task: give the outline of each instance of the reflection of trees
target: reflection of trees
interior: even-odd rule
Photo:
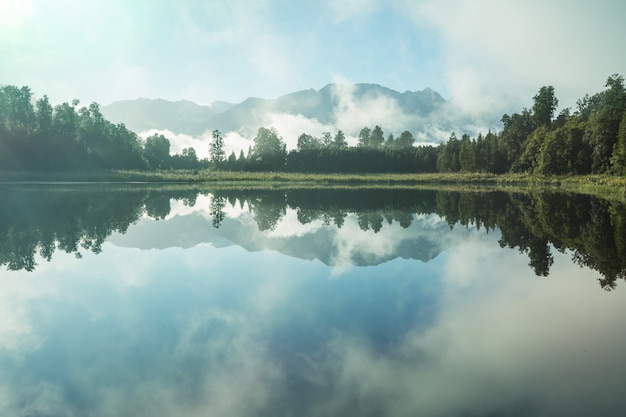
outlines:
[[[561,251],[570,250],[576,263],[594,269],[602,275],[601,285],[607,289],[615,288],[617,278],[626,278],[626,207],[623,203],[606,201],[590,196],[547,193],[524,193],[484,192],[464,193],[426,190],[368,189],[336,189],[308,190],[220,190],[213,192],[209,209],[215,228],[223,224],[225,204],[247,206],[261,231],[274,229],[290,207],[296,211],[298,221],[304,225],[315,221],[341,228],[348,214],[356,215],[359,228],[376,232],[395,222],[405,228],[411,225],[416,215],[435,213],[444,218],[451,227],[473,225],[488,232],[496,228],[501,231],[500,246],[514,248],[528,255],[530,266],[538,276],[547,276],[554,261],[551,248]],[[104,240],[114,231],[123,233],[145,213],[155,219],[165,218],[170,212],[170,199],[177,199],[190,206],[195,203],[199,191],[185,188],[129,188],[115,191],[83,188],[61,192],[54,188],[4,187],[0,191],[0,265],[12,270],[35,268],[35,254],[49,261],[57,249],[80,256],[81,251],[101,252]]]
[[[137,222],[144,211],[155,218],[163,218],[170,212],[170,198],[183,199],[190,196],[195,199],[196,191],[165,192],[165,191],[152,192],[140,189],[110,190],[96,190],[89,188],[81,188],[62,191],[54,187],[42,188],[26,187],[22,188],[8,187],[0,190],[0,197],[3,203],[0,207],[0,266],[5,266],[11,270],[23,270],[32,271],[36,267],[35,256],[37,252],[44,259],[49,261],[57,249],[81,257],[81,249],[100,254],[104,240],[113,232],[125,233],[130,224]]]
[[[212,219],[212,224],[214,228],[219,228],[225,217],[224,210],[226,204],[226,200],[224,197],[215,195],[211,200],[209,210],[210,215]]]
[[[254,197],[248,200],[249,207],[253,214],[256,222],[260,231],[269,230],[274,230],[276,226],[286,213],[285,196],[284,192],[268,192],[264,193],[255,193]]]
[[[285,191],[268,189],[264,190],[253,189],[255,190],[219,190],[214,192],[214,198],[223,198],[228,201],[234,207],[237,201],[243,207],[247,204],[250,211],[253,215],[258,227],[260,231],[269,230],[273,230],[286,213],[286,196]]]
[[[151,217],[158,220],[163,219],[169,215],[171,207],[170,204],[170,198],[167,194],[160,192],[150,192],[145,200],[145,206],[146,214]]]
[[[298,190],[287,192],[287,203],[297,210],[298,218],[303,224],[328,217],[332,213],[343,213],[342,219],[349,213],[356,213],[359,227],[363,230],[379,231],[384,226],[383,219],[389,224],[396,220],[403,227],[410,226],[414,214],[435,213],[443,217],[452,229],[457,223],[466,226],[471,224],[488,231],[497,228],[501,231],[500,247],[516,248],[529,256],[529,265],[538,276],[547,276],[554,261],[551,246],[560,251],[571,250],[575,263],[597,270],[603,277],[599,283],[606,289],[614,288],[617,279],[626,277],[626,207],[623,203],[606,201],[591,196],[549,193],[529,193],[479,192],[467,193],[436,191],[376,190],[324,190],[318,192]]]
[[[361,213],[357,214],[358,219],[357,222],[361,230],[366,231],[372,229],[376,234],[382,229],[384,218],[379,212],[374,211],[370,212]]]

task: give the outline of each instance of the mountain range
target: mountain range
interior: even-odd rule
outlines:
[[[319,90],[310,89],[295,92],[272,99],[266,99],[251,97],[239,103],[229,103],[217,100],[210,105],[200,105],[187,100],[171,102],[161,99],[139,99],[114,102],[100,109],[106,118],[115,123],[123,123],[132,130],[140,132],[152,129],[161,130],[168,130],[175,134],[185,134],[195,137],[218,128],[221,132],[237,132],[243,136],[253,135],[260,126],[268,127],[274,115],[285,115],[303,118],[324,126],[330,126],[354,134],[356,129],[363,127],[349,121],[369,116],[372,121],[371,128],[375,124],[380,124],[391,118],[397,118],[403,122],[403,130],[424,130],[424,121],[440,109],[446,102],[440,94],[429,88],[418,91],[407,91],[403,93],[375,84],[357,84],[350,86],[338,84],[329,84]]]

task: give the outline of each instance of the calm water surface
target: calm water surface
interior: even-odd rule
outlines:
[[[135,186],[0,186],[0,416],[542,416],[618,416],[626,413],[626,284],[626,209],[623,204],[577,195],[385,190],[207,190]]]

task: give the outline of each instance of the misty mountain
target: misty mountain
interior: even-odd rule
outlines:
[[[246,135],[254,134],[259,126],[265,126],[270,114],[282,114],[305,117],[326,125],[336,125],[338,113],[349,111],[358,112],[371,103],[379,104],[387,109],[392,106],[393,111],[398,113],[408,120],[406,129],[417,129],[423,124],[423,120],[445,103],[441,95],[429,88],[419,91],[407,91],[403,93],[375,84],[357,84],[349,87],[337,84],[329,84],[319,90],[310,89],[295,92],[273,99],[249,98],[238,104],[231,104],[224,102],[215,102],[210,106],[203,106],[187,101],[172,102],[159,99],[153,100],[145,99],[118,101],[102,108],[103,115],[115,123],[125,123],[129,128],[138,132],[150,129],[169,130],[177,134],[182,133],[194,136],[216,129],[225,132],[236,131]],[[377,110],[370,105],[369,109]]]
[[[231,108],[233,104],[221,101],[217,101],[210,105],[199,105],[191,101],[183,100],[174,102],[161,99],[153,99],[139,98],[141,99],[117,101],[100,109],[106,118],[114,123],[123,123],[133,131],[139,132],[151,129],[161,130],[166,129],[176,133],[184,133],[192,135],[206,130],[207,122],[214,116]]]

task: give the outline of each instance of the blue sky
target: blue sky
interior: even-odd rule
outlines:
[[[331,82],[367,82],[381,84],[400,91],[432,88],[468,109],[483,111],[493,108],[497,115],[528,104],[541,85],[554,85],[563,106],[573,106],[578,97],[601,90],[607,77],[614,73],[626,74],[626,55],[623,50],[626,39],[626,3],[622,1],[552,0],[496,1],[430,0],[317,0],[313,1],[263,0],[204,1],[64,0],[0,0],[0,84],[30,85],[37,96],[48,94],[54,103],[78,98],[84,103],[96,101],[104,105],[116,100],[141,97],[191,100],[201,103],[224,100],[237,103],[250,96],[270,98],[301,89],[318,89]]]

